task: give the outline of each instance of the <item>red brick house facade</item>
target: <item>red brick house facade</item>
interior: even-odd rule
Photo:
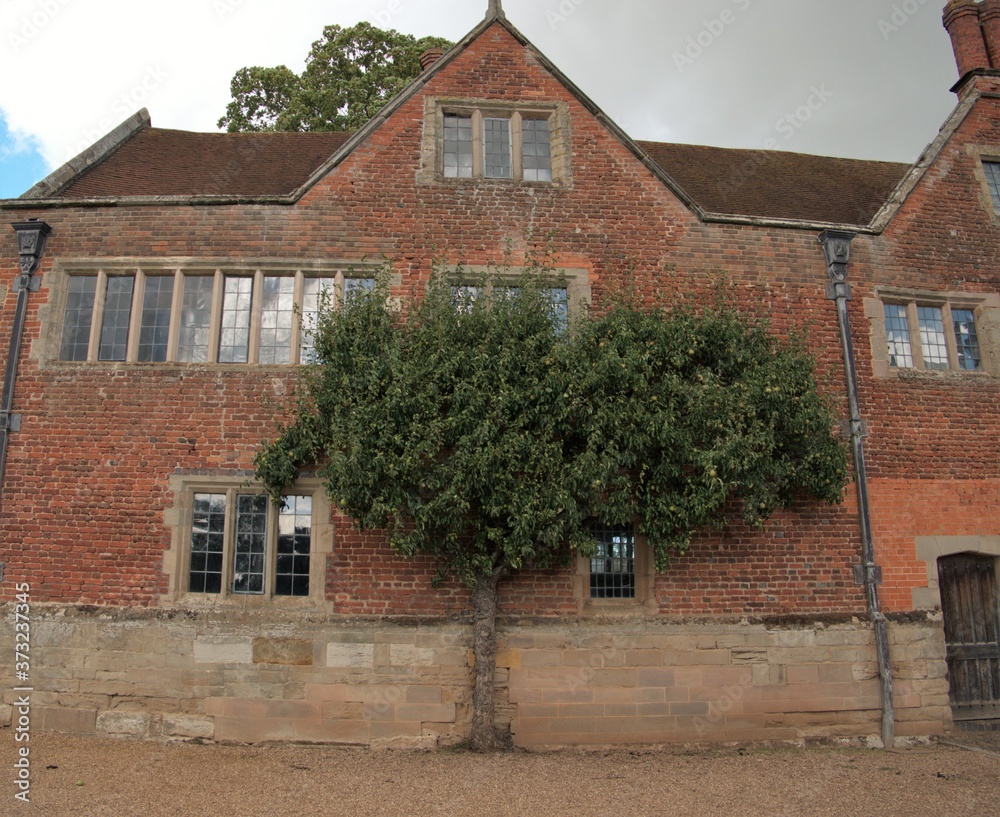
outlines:
[[[641,541],[635,542],[630,598],[593,597],[587,559],[565,570],[526,570],[504,589],[497,691],[500,715],[521,746],[744,740],[893,739],[944,733],[958,720],[989,718],[1000,701],[996,568],[1000,548],[1000,113],[1000,1],[951,0],[944,15],[959,62],[958,108],[916,166],[632,141],[518,32],[499,7],[357,134],[201,134],[153,128],[144,111],[18,199],[0,203],[18,234],[18,256],[4,255],[0,336],[7,339],[0,469],[0,594],[13,622],[19,594],[30,597],[32,717],[39,728],[147,736],[425,746],[459,742],[468,731],[470,699],[468,596],[459,584],[432,587],[434,563],[400,557],[331,508],[314,476],[305,473],[282,508],[270,506],[251,480],[253,458],[309,354],[307,319],[320,288],[342,293],[362,285],[385,258],[396,299],[417,298],[436,261],[466,269],[506,265],[514,272],[545,244],[566,281],[564,297],[572,313],[626,283],[651,300],[700,296],[724,272],[744,308],[768,316],[775,332],[804,331],[818,360],[822,389],[836,397],[859,459],[842,506],[801,503],[756,532],[735,523],[656,575]],[[0,665],[8,722],[18,681],[13,660]],[[14,627],[0,641],[14,654]]]

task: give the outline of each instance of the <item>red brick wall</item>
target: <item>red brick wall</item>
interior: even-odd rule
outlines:
[[[550,245],[556,265],[588,269],[595,303],[626,282],[651,301],[703,296],[725,274],[740,305],[770,318],[775,333],[803,332],[819,359],[822,387],[845,405],[836,310],[825,297],[826,271],[816,231],[703,224],[498,25],[484,34],[295,206],[175,206],[53,209],[35,213],[54,227],[41,272],[47,282],[56,258],[146,257],[356,259],[386,254],[403,281],[398,294],[410,298],[427,278],[434,258],[470,264],[502,263],[510,241],[513,265],[522,262],[529,232]],[[23,431],[13,436],[0,520],[0,558],[9,567],[0,597],[29,575],[35,600],[132,605],[154,604],[167,587],[162,561],[171,537],[162,517],[172,501],[167,479],[178,469],[249,470],[258,444],[274,431],[274,412],[263,400],[285,394],[296,373],[276,367],[85,365],[43,361],[41,316],[49,294],[46,288],[32,297],[16,409],[24,415]],[[996,288],[989,265],[973,269],[973,258],[996,259],[993,222],[958,220],[968,207],[961,185],[965,157],[957,146],[918,191],[884,238],[860,237],[855,244],[853,323],[861,370],[872,470],[881,479],[921,480],[930,469],[972,481],[996,472],[998,394],[993,380],[973,385],[873,380],[862,300],[880,281],[899,285]],[[663,614],[859,612],[865,607],[850,570],[860,559],[853,486],[839,508],[803,504],[777,517],[762,534],[736,527],[698,541],[656,583],[656,600]],[[425,94],[564,102],[569,105],[573,159],[571,189],[507,184],[417,184]],[[339,613],[444,615],[466,608],[467,591],[451,582],[433,589],[434,564],[392,555],[376,535],[360,534],[339,518],[328,567],[327,596]],[[503,609],[537,616],[575,613],[572,569],[524,573],[504,590]],[[7,336],[14,298],[6,298],[0,330]],[[955,242],[946,223],[963,225],[963,241]],[[903,587],[907,573],[892,567],[888,574]],[[969,127],[992,128],[986,115]],[[906,556],[886,546],[903,566]]]
[[[983,294],[1000,292],[1000,218],[994,212],[981,176],[981,156],[996,159],[1000,145],[1000,107],[995,99],[979,100],[881,237],[857,239],[850,273],[854,295],[851,311],[854,344],[858,362],[863,416],[869,421],[870,435],[866,442],[877,560],[886,568],[881,597],[888,610],[900,611],[912,609],[912,589],[927,586],[926,564],[916,561],[915,537],[929,536],[1000,535],[1000,515],[997,511],[997,493],[1000,474],[1000,384],[995,377],[957,373],[910,373],[898,378],[874,378],[868,320],[864,313],[863,299],[875,297],[876,286],[893,286],[925,291]],[[984,91],[994,81],[982,80]]]

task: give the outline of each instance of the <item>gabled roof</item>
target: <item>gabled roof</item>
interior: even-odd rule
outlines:
[[[138,131],[102,161],[86,170],[55,196],[65,200],[82,199],[222,196],[240,198],[291,196],[355,134],[341,132],[229,134],[198,133],[148,127]],[[903,164],[831,158],[774,151],[731,149],[644,141],[636,143],[665,173],[670,175],[701,209],[711,214],[849,224],[868,224],[910,168]]]
[[[200,133],[148,127],[141,129],[100,163],[88,169],[57,194],[57,198],[76,199],[135,197],[186,197],[209,196],[255,197],[288,196],[299,187],[354,134],[341,132],[294,133]]]
[[[680,185],[707,214],[740,215],[755,218],[861,225],[868,225],[910,168],[907,164],[825,157],[778,151],[735,149],[639,141],[639,146]]]
[[[867,227],[910,168],[902,164],[827,158],[774,151],[741,150],[635,141],[623,131],[508,21],[498,0],[492,0],[485,19],[356,133],[283,133],[227,134],[196,133],[152,128],[144,110],[107,137],[7,206],[70,206],[72,202],[113,203],[121,199],[137,203],[222,203],[256,201],[291,204],[334,168],[432,78],[493,24],[504,26],[591,113],[688,207],[704,220],[770,223],[803,228],[838,226]]]

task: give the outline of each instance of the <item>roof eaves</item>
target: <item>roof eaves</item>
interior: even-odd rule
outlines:
[[[702,212],[701,217],[705,223],[718,223],[771,228],[818,231],[829,230],[838,230],[849,231],[861,234],[874,234],[878,232],[869,225],[848,224],[832,222],[766,217],[760,217],[748,215]]]
[[[185,205],[194,206],[253,205],[292,205],[297,200],[291,196],[250,196],[237,194],[226,196],[207,196],[203,195],[185,196],[136,196],[98,197],[71,199],[67,198],[49,198],[29,200],[24,198],[0,200],[0,210],[56,209],[61,208],[94,207]]]
[[[960,102],[943,125],[937,137],[923,152],[916,162],[901,180],[871,221],[869,227],[871,233],[880,234],[885,230],[929,169],[934,164],[946,145],[968,116],[979,99],[984,97],[996,99],[1000,99],[1000,95],[990,94],[976,90],[972,92]]]
[[[23,194],[18,198],[32,200],[36,206],[39,200],[49,200],[54,198],[92,167],[103,161],[139,131],[151,125],[151,119],[147,109],[143,108],[89,147],[54,171]]]

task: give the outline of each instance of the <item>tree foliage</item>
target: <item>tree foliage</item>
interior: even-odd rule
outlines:
[[[554,284],[546,270],[526,275],[514,292],[499,278],[487,284],[476,299],[459,299],[445,276],[436,273],[420,303],[405,317],[391,310],[384,282],[339,310],[323,310],[317,330],[318,364],[307,371],[293,421],[256,457],[257,476],[275,496],[294,481],[301,466],[318,462],[332,501],[365,529],[385,529],[392,547],[403,554],[429,553],[438,556],[442,572],[454,574],[473,588],[477,673],[472,743],[491,747],[492,709],[480,718],[479,706],[491,707],[497,585],[521,567],[554,565],[574,552],[593,552],[592,523],[637,524],[663,570],[671,557],[684,552],[696,532],[724,526],[736,506],[752,527],[802,495],[838,503],[847,479],[847,449],[833,432],[833,413],[817,389],[812,360],[801,347],[784,343],[728,306],[667,311],[618,302],[600,317],[576,316],[569,332],[554,319],[547,288]]]
[[[452,43],[439,37],[418,38],[392,30],[384,31],[364,21],[348,28],[335,25],[325,27],[322,39],[314,41],[301,76],[285,66],[241,68],[231,81],[232,99],[217,126],[232,132],[288,131],[340,131],[360,128],[421,72],[419,56],[431,47],[447,49]]]

